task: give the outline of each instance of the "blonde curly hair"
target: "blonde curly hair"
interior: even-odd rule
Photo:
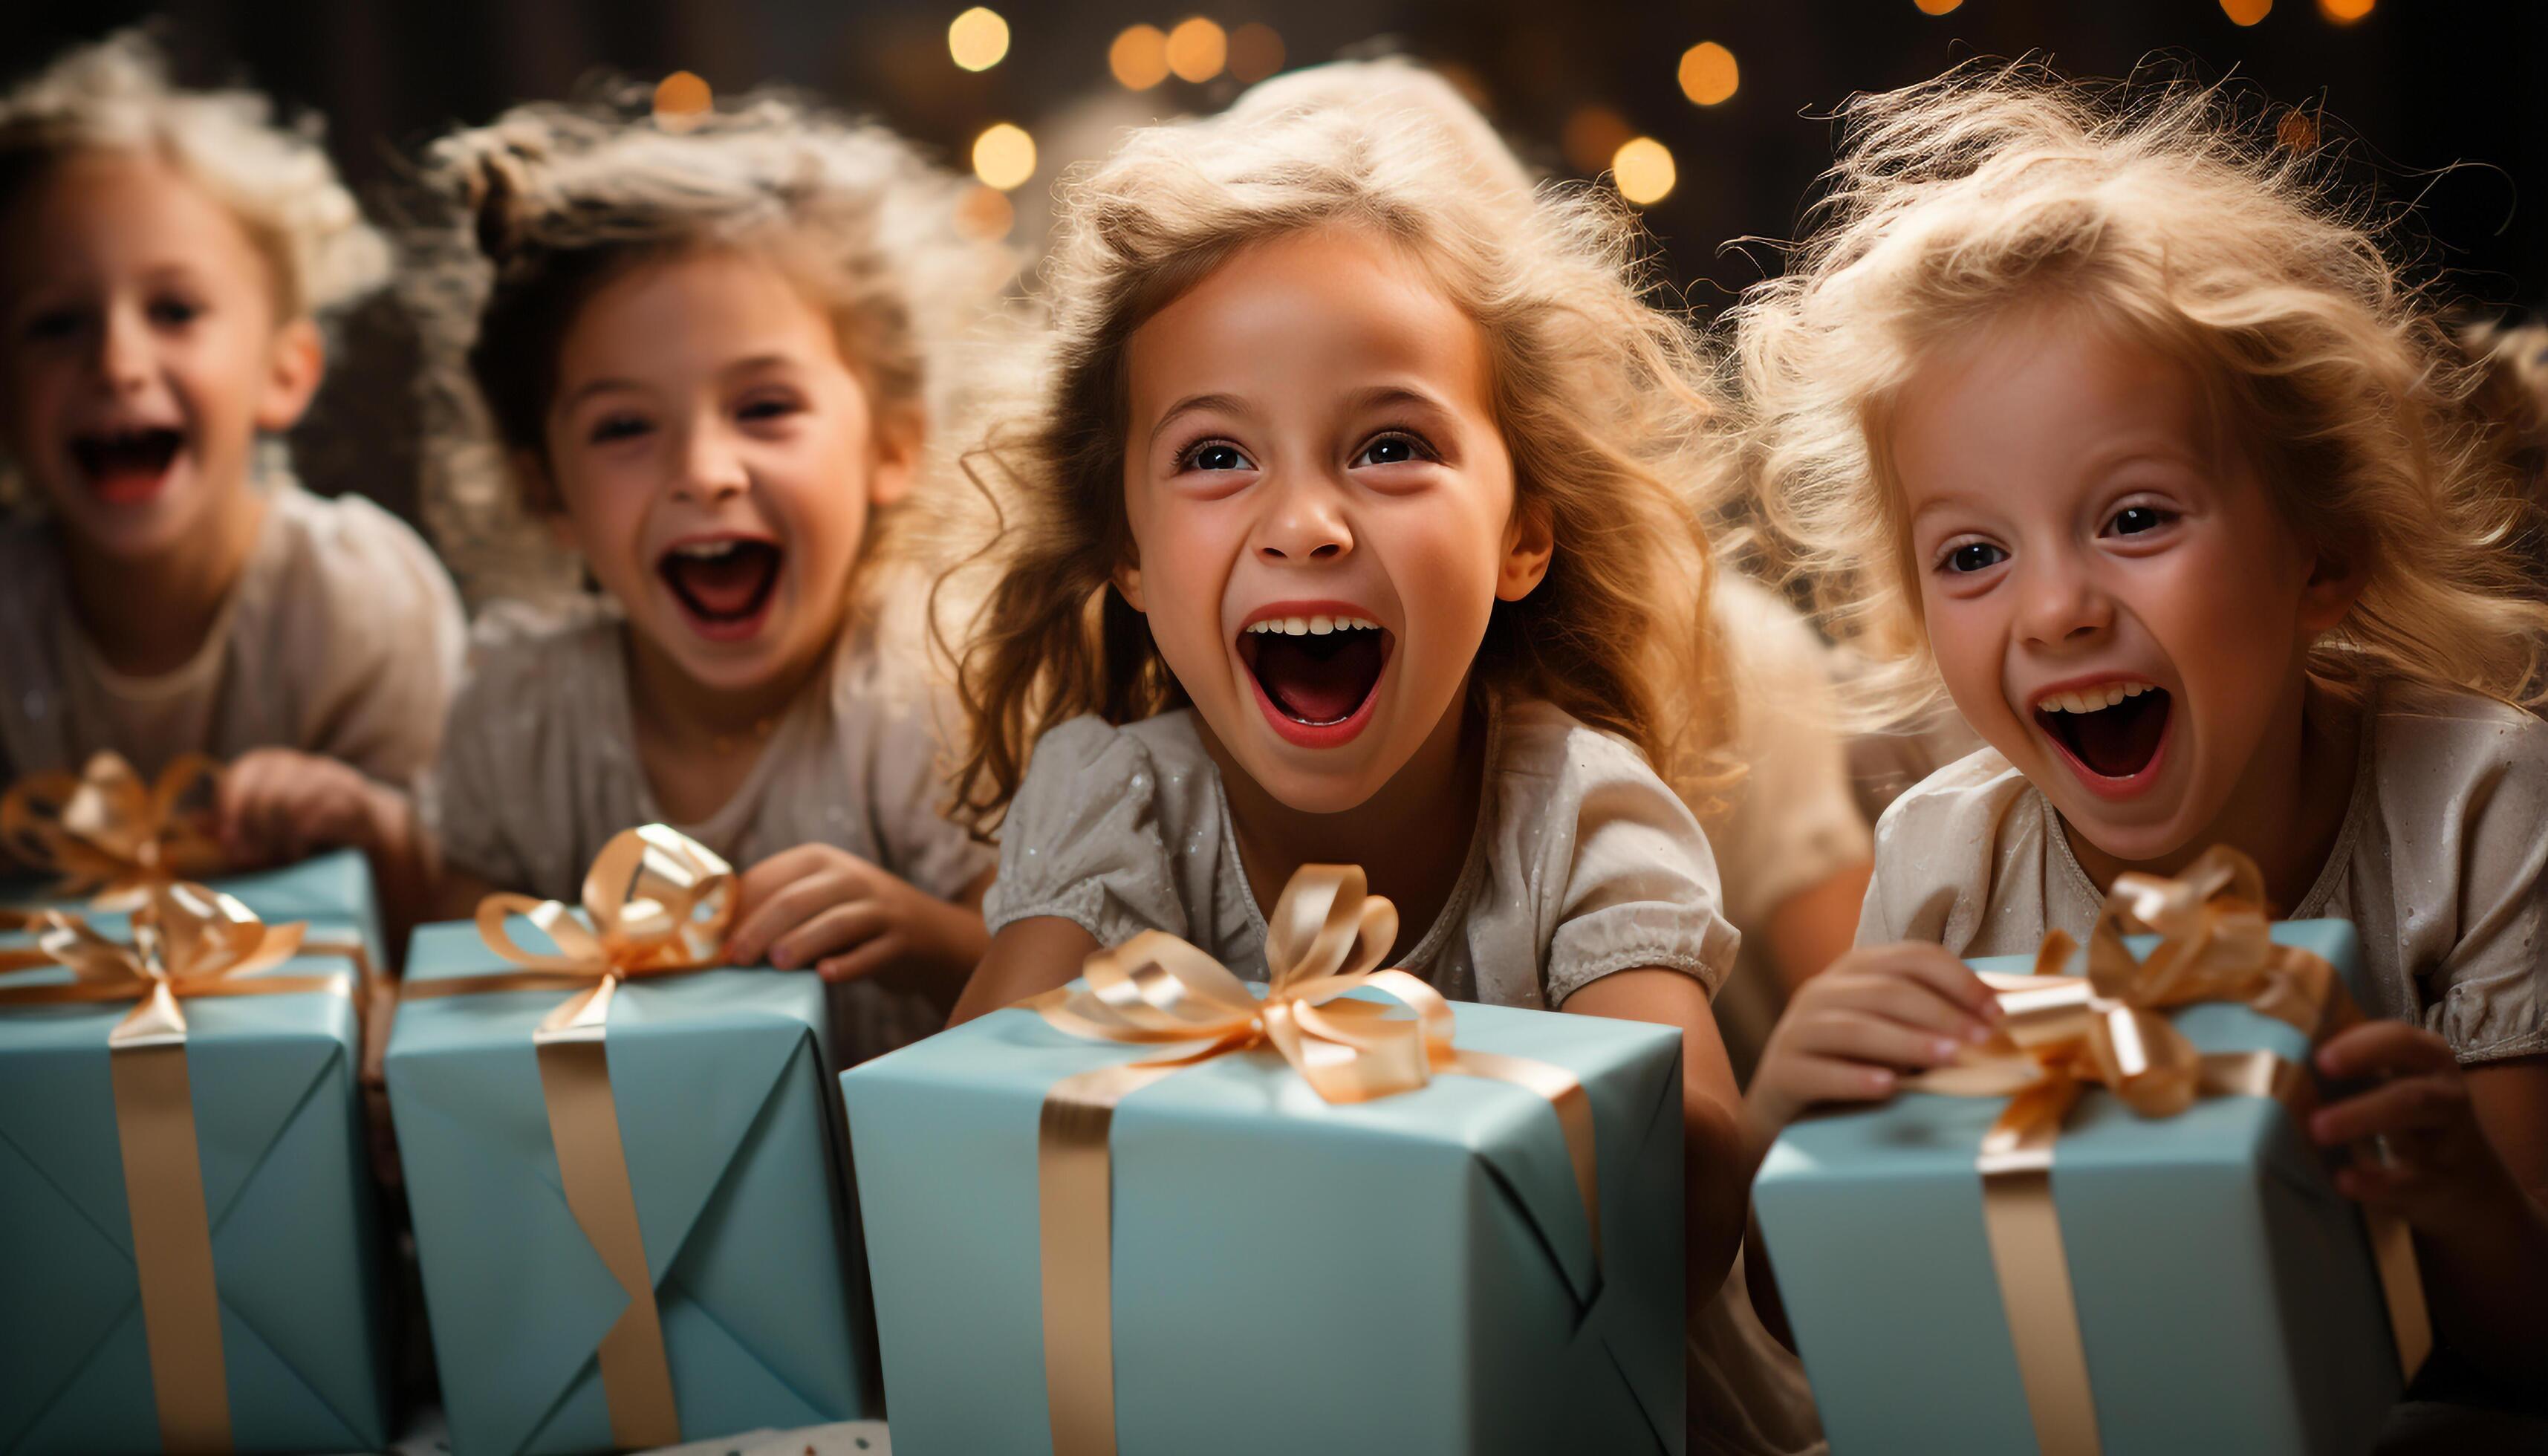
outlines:
[[[1639,746],[1666,776],[1690,785],[1717,770],[1726,730],[1705,609],[1710,553],[1684,490],[1715,452],[1716,383],[1698,337],[1683,317],[1651,307],[1641,234],[1625,208],[1597,189],[1548,190],[1521,207],[1501,188],[1479,186],[1469,147],[1420,108],[1371,109],[1328,104],[1315,94],[1222,119],[1157,126],[1134,134],[1108,160],[1064,182],[1060,230],[1043,281],[1053,326],[1033,401],[965,460],[968,474],[999,505],[1005,527],[974,564],[992,577],[979,611],[962,625],[956,683],[972,731],[956,779],[958,809],[987,833],[1018,789],[1033,743],[1046,727],[1085,712],[1119,724],[1177,706],[1183,699],[1142,619],[1111,587],[1131,545],[1125,494],[1128,348],[1133,332],[1241,248],[1321,227],[1367,228],[1409,251],[1480,328],[1491,363],[1493,404],[1515,468],[1516,510],[1544,512],[1557,546],[1545,580],[1524,599],[1496,604],[1474,679],[1481,687],[1541,697]]]
[[[2229,437],[2250,452],[2289,525],[2326,555],[2362,568],[2366,586],[2347,619],[2313,647],[2311,673],[2341,689],[2398,680],[2536,704],[2548,611],[2526,587],[2516,546],[2531,528],[2528,508],[2462,402],[2476,378],[2395,251],[2395,228],[2340,177],[2341,149],[2320,145],[2321,118],[2259,106],[2245,90],[2171,77],[2103,84],[2066,79],[2040,63],[1972,62],[1926,83],[1850,101],[1816,227],[1781,277],[1754,287],[1731,314],[1748,416],[1748,462],[1771,537],[1813,583],[1830,627],[1875,660],[1864,708],[1877,716],[1934,704],[1942,688],[1921,623],[1918,582],[1885,439],[1885,419],[1925,359],[2021,309],[2078,309],[2193,369]]]
[[[237,218],[271,268],[278,321],[328,316],[356,302],[387,280],[390,250],[342,184],[320,141],[321,125],[315,116],[280,126],[267,96],[247,90],[191,91],[172,86],[163,55],[147,35],[130,30],[70,51],[0,98],[0,208],[63,156],[92,151],[140,151],[166,160],[211,193]]]
[[[957,225],[966,186],[882,128],[849,121],[781,90],[756,91],[706,112],[656,118],[645,87],[604,81],[578,102],[525,105],[432,142],[422,172],[439,217],[412,230],[403,291],[424,341],[420,389],[426,423],[424,514],[469,596],[540,598],[574,591],[576,565],[535,522],[549,502],[531,500],[507,463],[513,452],[542,453],[559,350],[583,304],[627,269],[700,248],[748,248],[782,266],[825,312],[879,419],[902,418],[936,441],[965,409],[968,362],[1018,266],[1008,249]],[[877,514],[864,552],[867,564],[894,559],[907,520],[927,514],[936,479],[953,474],[940,459],[899,502]]]

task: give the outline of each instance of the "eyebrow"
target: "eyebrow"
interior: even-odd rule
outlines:
[[[636,380],[616,377],[606,377],[589,381],[564,396],[555,407],[559,413],[569,412],[591,397],[616,391],[637,391],[643,388]]]
[[[1153,443],[1178,419],[1189,413],[1213,410],[1243,414],[1247,412],[1244,405],[1237,397],[1226,394],[1209,394],[1187,397],[1174,404],[1162,414],[1149,433],[1148,442]]]
[[[1394,406],[1409,406],[1436,412],[1448,412],[1448,408],[1432,395],[1410,386],[1392,385],[1374,387],[1358,392],[1351,397],[1350,404],[1356,410],[1371,410]]]

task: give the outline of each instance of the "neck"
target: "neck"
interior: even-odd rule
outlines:
[[[698,682],[650,640],[632,630],[627,632],[631,707],[652,737],[671,748],[684,752],[723,753],[758,744],[804,689],[828,656],[828,650],[815,653],[761,682],[742,687],[712,687]]]
[[[1485,717],[1464,686],[1453,706],[1406,765],[1365,802],[1342,812],[1320,814],[1296,810],[1255,783],[1198,714],[1196,726],[1228,793],[1243,869],[1259,905],[1271,905],[1297,868],[1314,862],[1363,865],[1372,891],[1390,898],[1401,912],[1400,955],[1415,946],[1447,903],[1468,855],[1485,774]]]
[[[2223,810],[2201,834],[2167,856],[2148,862],[2128,862],[2105,854],[2065,823],[2064,832],[2081,864],[2102,892],[2124,871],[2173,876],[2214,844],[2229,845],[2249,855],[2261,869],[2270,904],[2284,909],[2295,905],[2308,893],[2324,867],[2350,803],[2362,725],[2357,712],[2308,680],[2300,673]]]
[[[72,531],[57,531],[73,613],[84,635],[111,668],[128,676],[148,677],[172,672],[192,659],[205,643],[255,547],[268,503],[261,494],[240,483],[230,503],[213,511],[168,548],[139,558],[106,554]]]

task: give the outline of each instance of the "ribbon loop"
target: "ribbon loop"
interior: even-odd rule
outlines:
[[[103,751],[91,757],[79,773],[40,774],[21,779],[0,796],[0,839],[22,858],[64,877],[58,897],[94,896],[96,903],[121,908],[137,903],[152,886],[218,873],[226,862],[206,823],[205,800],[220,776],[219,762],[202,754],[180,755],[147,784],[122,756]]]

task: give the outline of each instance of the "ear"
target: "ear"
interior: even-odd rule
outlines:
[[[1528,595],[1544,579],[1553,555],[1553,531],[1545,510],[1531,503],[1516,508],[1512,522],[1507,526],[1498,571],[1496,594],[1500,600],[1516,601]]]
[[[921,410],[914,408],[893,410],[877,418],[873,439],[873,458],[870,464],[867,494],[870,505],[877,507],[892,505],[908,494],[918,471],[927,441],[927,420]]]
[[[1141,592],[1141,576],[1136,549],[1128,543],[1126,560],[1118,565],[1112,574],[1112,580],[1118,592],[1135,611],[1146,614]]]
[[[2305,634],[2313,638],[2334,629],[2348,615],[2367,586],[2368,569],[2360,560],[2321,555],[2315,563],[2300,599],[2299,625]]]
[[[290,321],[279,328],[270,346],[266,377],[254,419],[260,431],[282,433],[297,424],[311,404],[324,376],[325,356],[323,339],[316,323],[306,318]]]

